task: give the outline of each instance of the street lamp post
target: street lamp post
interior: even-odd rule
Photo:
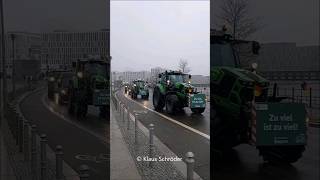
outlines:
[[[16,36],[15,34],[11,34],[11,37],[10,35],[12,42],[12,95],[13,95],[12,97],[16,96],[15,95],[15,42]]]
[[[6,83],[7,74],[6,69],[5,49],[5,40],[4,23],[3,4],[3,0],[0,0],[0,12],[1,30],[1,43],[2,61],[2,70],[0,74],[2,81],[1,101],[1,116],[0,125],[1,127],[1,123],[4,118],[4,112],[6,108],[6,97],[7,92]]]

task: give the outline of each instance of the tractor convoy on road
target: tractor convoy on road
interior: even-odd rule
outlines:
[[[194,114],[199,114],[203,113],[206,107],[206,95],[198,92],[195,87],[191,85],[191,75],[186,74],[179,71],[166,71],[159,74],[157,82],[154,87],[152,91],[152,100],[155,111],[161,111],[164,109],[169,114],[175,114],[182,111],[182,108],[189,107]],[[133,99],[140,99],[149,100],[149,86],[147,82],[143,80],[138,79],[133,81],[130,85],[127,83],[124,84],[124,89],[125,93],[129,95]]]
[[[307,143],[307,137],[308,115],[303,104],[286,101],[287,97],[276,97],[276,93],[268,97],[270,82],[257,71],[257,64],[252,62],[251,67],[245,67],[241,61],[241,47],[250,47],[250,56],[258,56],[260,47],[258,42],[235,39],[224,31],[211,31],[210,40],[210,122],[211,140],[213,151],[228,155],[230,149],[241,144],[248,144],[254,146],[266,162],[282,162],[291,163],[295,162],[301,157]],[[50,72],[48,79],[48,99],[54,99],[58,95],[61,104],[67,104],[69,113],[83,119],[87,113],[89,104],[100,108],[100,116],[106,118],[109,110],[109,63],[103,59],[92,59],[88,58],[73,62],[73,70],[69,72]],[[140,79],[135,80],[129,83],[123,83],[124,93],[135,100],[152,101],[153,107],[156,111],[165,112],[172,115],[176,114],[186,107],[190,109],[193,114],[200,114],[205,111],[207,102],[206,95],[199,92],[191,83],[191,75],[178,71],[166,71],[159,74],[151,89],[150,83]]]

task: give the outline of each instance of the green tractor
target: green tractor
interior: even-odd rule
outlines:
[[[141,95],[141,99],[143,99],[148,100],[149,98],[149,89],[147,84],[148,83],[142,80],[134,80],[132,83],[130,90],[130,94],[132,99],[137,99],[139,95],[140,97]]]
[[[179,71],[166,71],[163,73],[159,74],[159,80],[154,88],[153,95],[153,105],[156,111],[161,111],[165,107],[167,113],[172,114],[176,114],[174,113],[181,111],[185,107],[190,107],[191,111],[196,114],[200,114],[203,113],[206,107],[206,98],[205,94],[202,94],[196,91],[196,90],[190,83],[191,75],[185,74]]]
[[[269,81],[264,78],[256,72],[257,64],[253,63],[251,68],[241,68],[239,57],[239,48],[245,46],[251,48],[251,55],[257,55],[260,47],[259,42],[238,40],[234,39],[228,34],[212,32],[210,39],[210,48],[211,56],[210,61],[211,71],[210,86],[211,92],[211,97],[210,101],[211,105],[211,122],[212,146],[215,152],[217,151],[223,154],[235,146],[242,144],[249,144],[256,147],[265,161],[274,162],[274,161],[292,163],[297,161],[301,157],[306,145],[307,115],[303,104],[279,102],[284,98],[268,97]]]
[[[103,59],[97,59],[91,58],[89,59],[84,59],[73,62],[74,74],[73,78],[70,82],[70,85],[68,91],[69,93],[68,110],[70,114],[75,114],[79,118],[83,118],[87,115],[88,105],[98,106],[100,110],[100,118],[107,118],[108,113],[109,109],[109,72],[108,70],[110,66],[108,61]]]

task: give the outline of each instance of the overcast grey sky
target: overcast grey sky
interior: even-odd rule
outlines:
[[[261,20],[261,24],[265,26],[252,37],[262,42],[295,42],[299,45],[319,45],[319,0],[258,0],[249,0],[250,5],[251,15],[255,17],[259,17]],[[211,17],[210,21],[212,26],[216,28],[220,28],[214,26],[217,19],[215,18],[214,14],[219,14],[220,5],[223,0],[211,0]]]
[[[159,66],[165,68],[177,70],[178,66],[179,58],[187,59],[191,70],[191,74],[209,75],[209,47],[210,11],[209,1],[111,1],[111,44],[112,66],[112,71],[134,71],[149,70],[153,67]]]

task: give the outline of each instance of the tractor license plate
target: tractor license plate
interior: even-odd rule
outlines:
[[[109,100],[108,91],[106,90],[95,90],[93,96],[93,105],[107,105]]]
[[[256,142],[257,146],[280,145],[306,145],[306,113],[305,108],[303,104],[295,103],[268,103],[266,104],[258,104],[256,107]]]
[[[190,95],[190,99],[189,103],[191,104],[189,104],[190,108],[205,108],[206,104],[206,98],[205,94],[192,94]]]

